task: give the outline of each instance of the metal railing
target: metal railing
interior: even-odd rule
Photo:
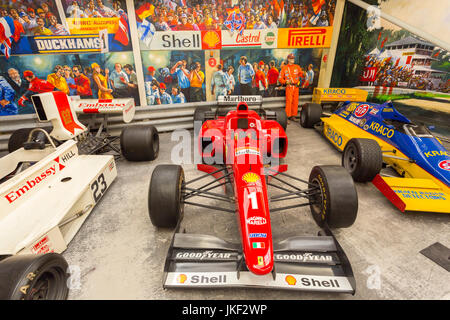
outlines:
[[[212,102],[207,102],[164,105],[159,105],[140,107],[137,106],[135,116],[132,122],[127,124],[123,122],[123,116],[110,116],[106,117],[108,132],[113,135],[120,135],[120,133],[125,126],[140,125],[154,125],[160,133],[180,129],[193,129],[193,117],[194,111],[197,106],[207,106],[216,107],[217,102]],[[36,114],[26,114],[28,115],[8,116],[4,116],[0,117],[0,151],[7,151],[7,146],[10,135],[16,130],[22,128],[49,127],[51,123],[39,123]],[[267,109],[285,108],[285,97],[276,97],[274,98],[263,98],[263,107]],[[104,120],[103,116],[94,114],[83,114],[78,116],[80,121],[85,124],[100,124]],[[311,101],[311,95],[301,95],[299,98],[299,104],[303,104]]]

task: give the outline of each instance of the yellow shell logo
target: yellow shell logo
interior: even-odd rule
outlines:
[[[242,180],[248,183],[252,183],[256,182],[261,179],[260,178],[259,175],[256,174],[252,172],[247,172],[249,173],[245,173],[242,177]]]
[[[185,274],[181,274],[177,276],[177,282],[182,284],[187,280],[187,276]]]
[[[287,277],[286,275],[285,281],[290,285],[295,285],[297,281],[296,282],[296,278],[290,275],[288,275]]]
[[[220,42],[220,38],[216,31],[209,31],[207,32],[206,32],[204,36],[203,41],[209,48],[215,48]]]

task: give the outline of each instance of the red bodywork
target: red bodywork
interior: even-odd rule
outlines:
[[[287,137],[282,127],[274,120],[263,120],[254,110],[248,110],[247,104],[241,102],[236,109],[231,111],[224,117],[219,117],[215,120],[207,120],[202,126],[199,136],[199,143],[202,156],[207,157],[218,156],[222,158],[229,171],[234,172],[230,177],[234,190],[236,210],[246,264],[249,270],[255,274],[263,275],[273,271],[273,248],[267,188],[264,172],[263,155],[267,154],[279,159],[286,156],[287,148]],[[197,169],[210,173],[217,170],[217,167],[203,164],[199,164]],[[280,172],[287,169],[286,165],[271,167]],[[215,174],[216,178],[221,177]],[[211,145],[205,148],[207,144]]]

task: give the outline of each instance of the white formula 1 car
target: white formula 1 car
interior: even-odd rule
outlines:
[[[51,92],[31,96],[40,122],[51,121],[53,128],[50,133],[42,128],[28,129],[25,139],[23,130],[12,135],[9,147],[13,146],[14,151],[0,159],[0,299],[65,299],[69,291],[67,284],[68,274],[68,264],[60,253],[64,251],[92,210],[117,176],[116,165],[113,155],[98,155],[99,149],[95,148],[87,155],[79,151],[80,144],[89,144],[90,136],[86,128],[77,118],[74,105],[63,92]],[[127,160],[152,160],[158,155],[159,145],[156,129],[152,127],[132,126],[123,130],[120,138],[122,153]]]

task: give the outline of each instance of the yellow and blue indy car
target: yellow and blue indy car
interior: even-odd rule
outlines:
[[[379,104],[364,102],[346,102],[342,104],[330,115],[322,115],[322,106],[313,102],[302,107],[300,121],[301,125],[306,128],[317,128],[338,150],[343,151],[342,160],[342,165],[348,169],[355,181],[362,182],[371,181],[401,212],[410,211],[450,213],[450,154],[438,138],[434,137],[424,125],[415,124],[395,109],[391,101],[384,104]]]

